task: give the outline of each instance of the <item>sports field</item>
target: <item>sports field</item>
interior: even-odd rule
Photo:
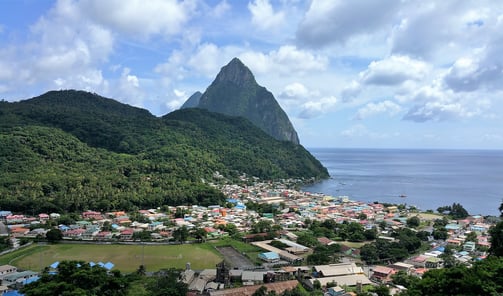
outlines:
[[[57,261],[68,260],[80,260],[88,262],[92,261],[96,263],[101,262],[105,263],[110,261],[115,265],[114,269],[117,269],[123,272],[131,272],[136,270],[143,263],[148,271],[156,271],[163,268],[185,268],[186,263],[190,261],[192,269],[216,268],[214,266],[223,259],[219,253],[209,244],[160,245],[106,245],[84,244],[54,244],[56,245],[33,246],[27,251],[25,250],[18,253],[9,254],[9,262],[5,263],[16,266],[21,269],[28,269],[37,271]]]

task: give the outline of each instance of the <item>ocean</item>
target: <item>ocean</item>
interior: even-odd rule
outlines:
[[[471,215],[501,215],[498,209],[503,200],[503,150],[429,150],[395,149],[353,149],[331,148],[312,148],[308,150],[329,170],[331,178],[302,188],[305,191],[322,193],[334,196],[347,196],[353,200],[368,202],[375,201],[413,206],[423,210],[431,209],[435,212],[438,207],[460,203]]]

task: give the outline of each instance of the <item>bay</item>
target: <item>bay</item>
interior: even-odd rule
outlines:
[[[368,202],[375,201],[413,206],[423,210],[431,209],[436,212],[437,207],[461,203],[470,214],[491,215],[500,215],[498,208],[503,200],[503,150],[440,150],[386,149],[312,148],[308,150],[329,170],[331,178],[302,188],[305,191],[322,193],[334,196],[347,196],[353,200]]]

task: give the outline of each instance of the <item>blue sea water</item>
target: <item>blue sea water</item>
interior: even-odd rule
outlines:
[[[313,148],[308,150],[329,170],[331,178],[315,184],[303,187],[303,191],[319,192],[335,196],[348,196],[354,200],[369,202],[377,201],[391,203],[413,205],[422,210],[430,209],[436,212],[437,207],[459,203],[471,214],[492,215],[499,215],[499,207],[503,200],[503,150],[441,150],[363,149]]]

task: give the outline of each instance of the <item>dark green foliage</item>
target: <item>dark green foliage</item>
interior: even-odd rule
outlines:
[[[189,233],[188,229],[184,224],[183,226],[178,228],[173,231],[173,236],[175,240],[181,243],[185,242],[187,239],[189,235]]]
[[[460,265],[449,268],[431,270],[425,273],[421,280],[411,282],[407,288],[409,289],[400,295],[430,295],[434,296],[439,295],[501,295],[503,292],[503,259],[496,257],[489,257],[482,261],[474,263],[472,268]]]
[[[0,252],[6,249],[10,248],[10,246],[11,246],[9,237],[5,236],[0,236]]]
[[[407,227],[414,228],[418,227],[420,225],[420,221],[419,217],[415,216],[411,216],[413,217],[408,218],[406,222],[407,223]]]
[[[180,271],[173,269],[169,269],[165,270],[162,270],[158,272],[152,277],[148,279],[146,287],[150,291],[149,295],[156,296],[171,296],[186,295],[188,291],[188,286],[182,282],[178,280],[180,275]]]
[[[402,260],[417,251],[421,246],[421,241],[411,229],[402,229],[402,230],[393,235],[397,238],[397,241],[391,242],[384,239],[377,239],[375,242],[362,246],[360,250],[361,259],[370,264],[375,264],[390,263]]]
[[[127,280],[117,271],[108,274],[106,269],[99,266],[91,266],[86,263],[78,261],[61,261],[58,267],[58,273],[54,274],[50,274],[45,270],[40,279],[23,287],[21,291],[24,295],[29,296],[62,295],[86,295],[90,296],[95,295],[125,295],[129,285]]]
[[[54,242],[52,243],[62,240],[63,236],[62,231],[58,229],[50,229],[46,234],[46,239],[50,242]]]
[[[371,290],[372,292],[379,296],[387,296],[391,295],[390,293],[390,289],[388,286],[381,284],[382,285],[374,286]]]
[[[438,208],[437,211],[442,214],[447,212],[453,219],[464,219],[470,215],[467,211],[461,204],[457,203],[453,203],[453,205],[451,206],[443,206]]]
[[[302,233],[298,234],[297,240],[297,244],[298,243],[305,246],[312,247],[316,246],[320,244],[314,235],[308,231],[303,231]]]
[[[301,146],[275,140],[243,118],[233,118],[197,109],[178,110],[159,119],[146,111],[82,91],[54,91],[33,99],[16,103],[0,102],[0,208],[28,212],[74,212],[88,209],[103,210],[129,210],[135,207],[155,207],[165,205],[196,204],[206,205],[223,203],[224,195],[202,180],[212,180],[213,172],[218,171],[225,176],[232,177],[242,173],[268,179],[293,177],[298,178],[323,178],[328,176],[327,172],[315,158]]]
[[[288,245],[278,240],[272,240],[269,244],[272,246],[283,250],[289,247]]]
[[[329,246],[319,245],[314,248],[313,253],[307,256],[307,263],[310,265],[320,265],[333,263],[337,263],[339,260],[338,254],[341,250],[341,246],[338,244],[333,244]]]
[[[489,250],[490,254],[495,255],[493,256],[503,257],[503,221],[499,222],[495,225],[490,228],[489,231],[491,246]]]
[[[414,282],[419,280],[420,279],[416,276],[407,274],[407,272],[403,271],[399,271],[391,276],[394,285],[399,285],[406,287],[409,287]]]

